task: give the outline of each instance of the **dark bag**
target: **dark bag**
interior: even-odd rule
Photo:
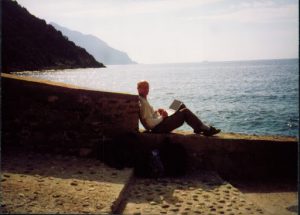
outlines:
[[[154,149],[152,150],[145,150],[139,154],[139,155],[136,160],[135,171],[135,173],[137,176],[144,177],[156,178],[161,177],[164,175],[164,167],[162,161],[161,163],[160,153],[158,149]]]
[[[185,148],[181,144],[177,143],[172,143],[168,138],[156,149],[147,149],[141,150],[137,157],[136,161],[135,170],[135,175],[143,177],[149,177],[156,178],[164,176],[180,176],[186,174],[187,164],[187,154]]]

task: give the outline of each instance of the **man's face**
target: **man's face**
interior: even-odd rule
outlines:
[[[138,91],[139,95],[146,97],[148,95],[149,91],[149,85],[145,83],[143,84],[138,87]]]

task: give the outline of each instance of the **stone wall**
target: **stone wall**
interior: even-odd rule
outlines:
[[[216,136],[211,137],[207,137],[186,132],[179,132],[168,134],[159,134],[139,133],[139,142],[143,142],[147,147],[156,148],[168,139],[170,142],[182,144],[186,150],[188,155],[188,167],[191,171],[196,170],[212,170],[216,171],[225,179],[265,179],[270,180],[277,178],[288,178],[296,181],[298,172],[298,140],[294,137],[266,136],[259,136],[240,134],[232,134],[222,133]]]
[[[64,84],[30,78],[25,78],[2,73],[2,148],[10,147],[22,147],[40,150],[59,152],[68,150],[72,154],[78,154],[80,149],[89,148],[95,145],[102,140],[105,135],[111,135],[124,132],[138,132],[138,96],[119,93],[106,92],[84,89]]]

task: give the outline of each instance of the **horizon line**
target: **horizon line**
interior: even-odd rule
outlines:
[[[272,58],[256,59],[252,59],[234,60],[208,60],[194,61],[176,62],[169,62],[151,63],[143,63],[137,62],[134,64],[148,65],[152,64],[150,65],[156,64],[154,65],[165,64],[181,64],[204,63],[210,63],[233,62],[237,62],[254,61],[259,61],[282,60],[299,60],[299,57],[293,57],[289,58]],[[107,64],[110,65],[125,65],[123,64]],[[135,65],[133,64],[127,64],[130,65]]]

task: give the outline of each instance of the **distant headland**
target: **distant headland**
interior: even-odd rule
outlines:
[[[7,73],[22,71],[26,71],[54,69],[58,69],[100,67],[105,67],[103,63],[98,63],[92,55],[91,55],[84,49],[75,45],[74,42],[70,41],[59,31],[58,31],[51,25],[46,24],[45,20],[40,19],[29,13],[26,9],[22,7],[15,1],[7,0],[3,0],[2,5],[2,72]]]
[[[63,35],[64,35],[69,38],[68,39],[72,41],[77,45],[87,50],[97,61],[102,62],[106,65],[123,64],[136,64],[128,55],[127,53],[118,50],[111,47],[105,42],[96,36],[84,34],[78,31],[71,30],[67,28],[61,26],[55,23],[51,22],[50,24],[54,26],[57,30],[61,31]]]

